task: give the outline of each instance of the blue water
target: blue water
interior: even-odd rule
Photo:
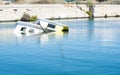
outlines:
[[[13,33],[13,31],[15,27],[15,23],[10,23],[0,24],[0,75],[120,75],[120,21],[119,17],[116,21],[116,19],[108,19],[82,20],[59,20],[56,22],[60,22],[69,25],[69,32],[67,33],[61,33],[63,32],[57,33],[49,33],[36,35],[32,35],[26,36],[28,35],[18,36],[19,35]]]

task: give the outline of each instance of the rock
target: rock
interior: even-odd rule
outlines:
[[[24,13],[20,20],[21,21],[29,22],[30,20],[30,15],[28,13]]]

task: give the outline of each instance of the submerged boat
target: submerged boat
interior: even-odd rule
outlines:
[[[68,31],[68,26],[63,24],[59,23],[44,19],[39,19],[34,22],[29,22],[19,21],[16,23],[16,27],[14,31],[15,33],[19,33],[18,32],[23,34],[26,33],[32,33],[36,34],[44,32],[50,32],[63,31]]]

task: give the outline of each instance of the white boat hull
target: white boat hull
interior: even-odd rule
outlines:
[[[65,31],[63,30],[68,31],[68,26],[62,24],[47,20],[43,19],[40,19],[34,22],[35,23],[27,22],[19,21],[16,23],[16,27],[14,31],[15,34],[37,34],[45,32],[50,32],[53,31],[51,32]]]

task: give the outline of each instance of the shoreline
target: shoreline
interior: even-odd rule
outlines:
[[[51,20],[55,20],[68,19],[82,19],[86,18],[84,19],[88,18],[89,20],[89,16],[86,13],[81,10],[77,8],[75,4],[71,6],[66,6],[63,4],[12,4],[8,5],[0,5],[1,9],[0,7],[0,22],[15,22],[19,20],[22,16],[25,12],[26,13],[30,14],[30,16],[35,16],[35,15],[39,18],[37,19],[42,18],[43,18]],[[95,10],[94,13],[94,18],[103,18],[116,17],[120,17],[120,5],[95,5],[94,10]],[[88,7],[84,4],[82,4],[78,6],[82,7],[81,8],[87,11],[88,11]]]
[[[81,19],[82,20],[82,19],[89,19],[88,17],[77,17],[77,18],[76,17],[73,17],[73,18],[54,18],[54,19],[51,19],[51,18],[45,18],[49,20],[69,20],[69,19],[73,19],[74,21],[75,19]],[[116,18],[117,19],[117,18],[120,18],[120,17],[116,17],[116,16],[108,16],[107,18],[104,17],[94,17],[94,19],[92,19],[93,21],[94,19],[110,19],[110,18],[114,18],[115,19]],[[2,21],[0,20],[0,23],[4,23],[4,22],[16,22],[21,20],[4,20]],[[91,19],[90,19],[91,20]]]

